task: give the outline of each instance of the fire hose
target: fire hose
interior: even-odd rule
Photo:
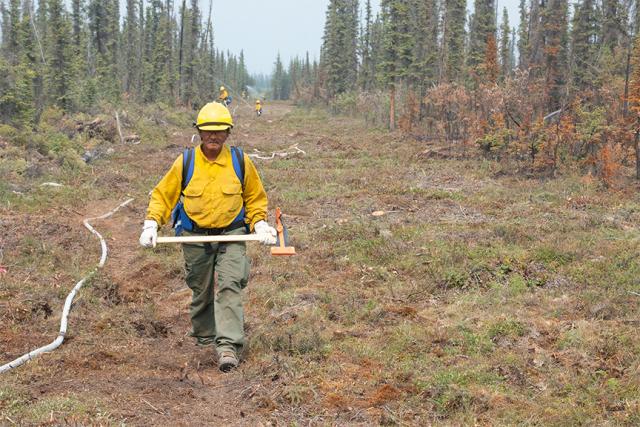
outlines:
[[[91,225],[89,221],[104,219],[114,214],[121,208],[127,205],[135,199],[128,199],[112,210],[103,215],[96,217],[83,220],[84,226],[100,240],[102,254],[98,265],[86,276],[76,284],[66,298],[62,313],[60,328],[57,338],[49,344],[41,347],[21,356],[10,362],[0,366],[0,373],[3,373],[19,366],[31,360],[40,354],[53,351],[63,343],[67,330],[68,318],[74,298],[77,293],[82,287],[99,269],[103,267],[106,261],[108,249],[104,238]]]

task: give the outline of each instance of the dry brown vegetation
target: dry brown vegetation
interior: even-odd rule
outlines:
[[[637,228],[640,212],[637,183],[621,182],[617,191],[603,191],[602,183],[568,174],[550,180],[528,179],[514,173],[512,165],[480,157],[475,148],[421,141],[367,127],[361,121],[278,105],[265,105],[265,115],[258,120],[240,106],[232,143],[264,152],[281,151],[295,143],[308,154],[257,162],[273,206],[282,207],[298,257],[274,259],[258,246],[251,246],[253,273],[246,295],[248,350],[238,371],[230,374],[218,373],[211,350],[200,350],[187,336],[189,291],[185,288],[179,247],[163,247],[151,252],[136,246],[150,188],[190,139],[189,116],[184,114],[184,128],[161,124],[163,131],[149,138],[143,129],[128,129],[143,136],[140,145],[110,143],[113,150],[86,166],[59,170],[51,159],[26,158],[25,170],[40,163],[51,166],[46,174],[32,177],[16,172],[1,189],[2,264],[9,271],[0,277],[0,360],[4,363],[54,338],[64,297],[73,284],[97,263],[100,247],[82,226],[81,219],[108,211],[130,195],[134,204],[95,226],[107,237],[111,255],[105,267],[81,293],[72,310],[69,337],[60,349],[3,375],[0,384],[0,424],[255,425],[463,425],[637,425],[640,421],[640,339],[638,335],[640,293]],[[40,187],[38,183],[55,179],[67,185],[61,189]]]

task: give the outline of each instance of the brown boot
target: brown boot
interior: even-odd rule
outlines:
[[[220,371],[224,372],[228,372],[237,367],[239,362],[234,352],[227,350],[221,353],[219,357],[219,367]]]

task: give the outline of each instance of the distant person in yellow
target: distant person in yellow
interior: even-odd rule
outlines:
[[[231,103],[232,99],[224,86],[221,86],[220,89],[219,97],[218,98],[219,102],[227,106]]]
[[[176,234],[192,235],[241,235],[254,231],[260,238],[260,242],[266,245],[275,244],[277,231],[267,223],[267,195],[252,160],[238,148],[224,145],[234,124],[229,110],[221,103],[208,103],[200,110],[195,126],[198,130],[201,142],[197,147],[188,149],[174,161],[170,169],[152,191],[140,241],[143,247],[155,247],[158,227],[164,225],[173,217]],[[243,290],[248,284],[250,264],[247,256],[245,242],[222,243],[186,243],[182,245],[186,271],[186,284],[192,291],[190,314],[192,326],[191,334],[200,346],[215,346],[220,370],[226,373],[238,366],[240,352],[245,343],[243,304]],[[217,274],[217,291],[214,292],[214,278]]]
[[[258,100],[260,99],[256,100],[255,107],[256,114],[258,117],[261,116],[262,112],[262,104],[260,100]]]

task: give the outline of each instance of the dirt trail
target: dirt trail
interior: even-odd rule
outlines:
[[[189,291],[184,284],[180,253],[177,247],[160,247],[155,254],[170,254],[175,264],[167,266],[163,257],[141,249],[137,242],[148,199],[145,194],[134,194],[135,201],[109,219],[93,221],[94,227],[107,238],[109,253],[106,266],[81,293],[87,299],[87,293],[101,302],[89,308],[79,297],[71,313],[68,337],[61,348],[7,374],[13,381],[29,383],[28,389],[34,399],[62,396],[70,392],[77,393],[84,402],[94,401],[106,409],[105,420],[137,425],[258,424],[262,417],[254,411],[253,405],[247,405],[247,396],[259,383],[246,376],[244,363],[236,372],[225,374],[218,372],[213,349],[198,349],[187,335],[190,328],[188,317]],[[141,147],[130,147],[117,159],[139,168],[139,173],[160,177],[184,146],[188,146],[192,132],[186,127],[184,132],[173,136],[172,141],[163,148],[150,153]],[[77,250],[87,250],[89,265],[99,257],[99,243],[94,237],[80,236],[79,218],[97,216],[110,210],[126,199],[127,195],[116,191],[113,196],[86,207],[85,212],[76,212],[68,223],[83,244]],[[257,137],[251,130],[255,120],[249,107],[241,104],[235,111],[236,128],[230,143],[243,145],[248,151]],[[55,334],[52,329],[38,337],[27,337],[18,333],[7,335],[1,353],[4,359],[15,357],[23,349],[45,344],[48,335],[52,340]],[[269,111],[260,119],[267,123],[278,121],[292,109],[290,105],[278,104],[264,108]],[[53,423],[83,421],[83,416],[54,411],[50,415]],[[73,283],[65,276],[59,286],[69,290]],[[51,306],[53,320],[59,321],[59,306]],[[25,228],[34,218],[25,218]],[[134,164],[144,158],[146,164]],[[59,241],[54,232],[51,239]],[[260,134],[259,139],[270,135]]]

